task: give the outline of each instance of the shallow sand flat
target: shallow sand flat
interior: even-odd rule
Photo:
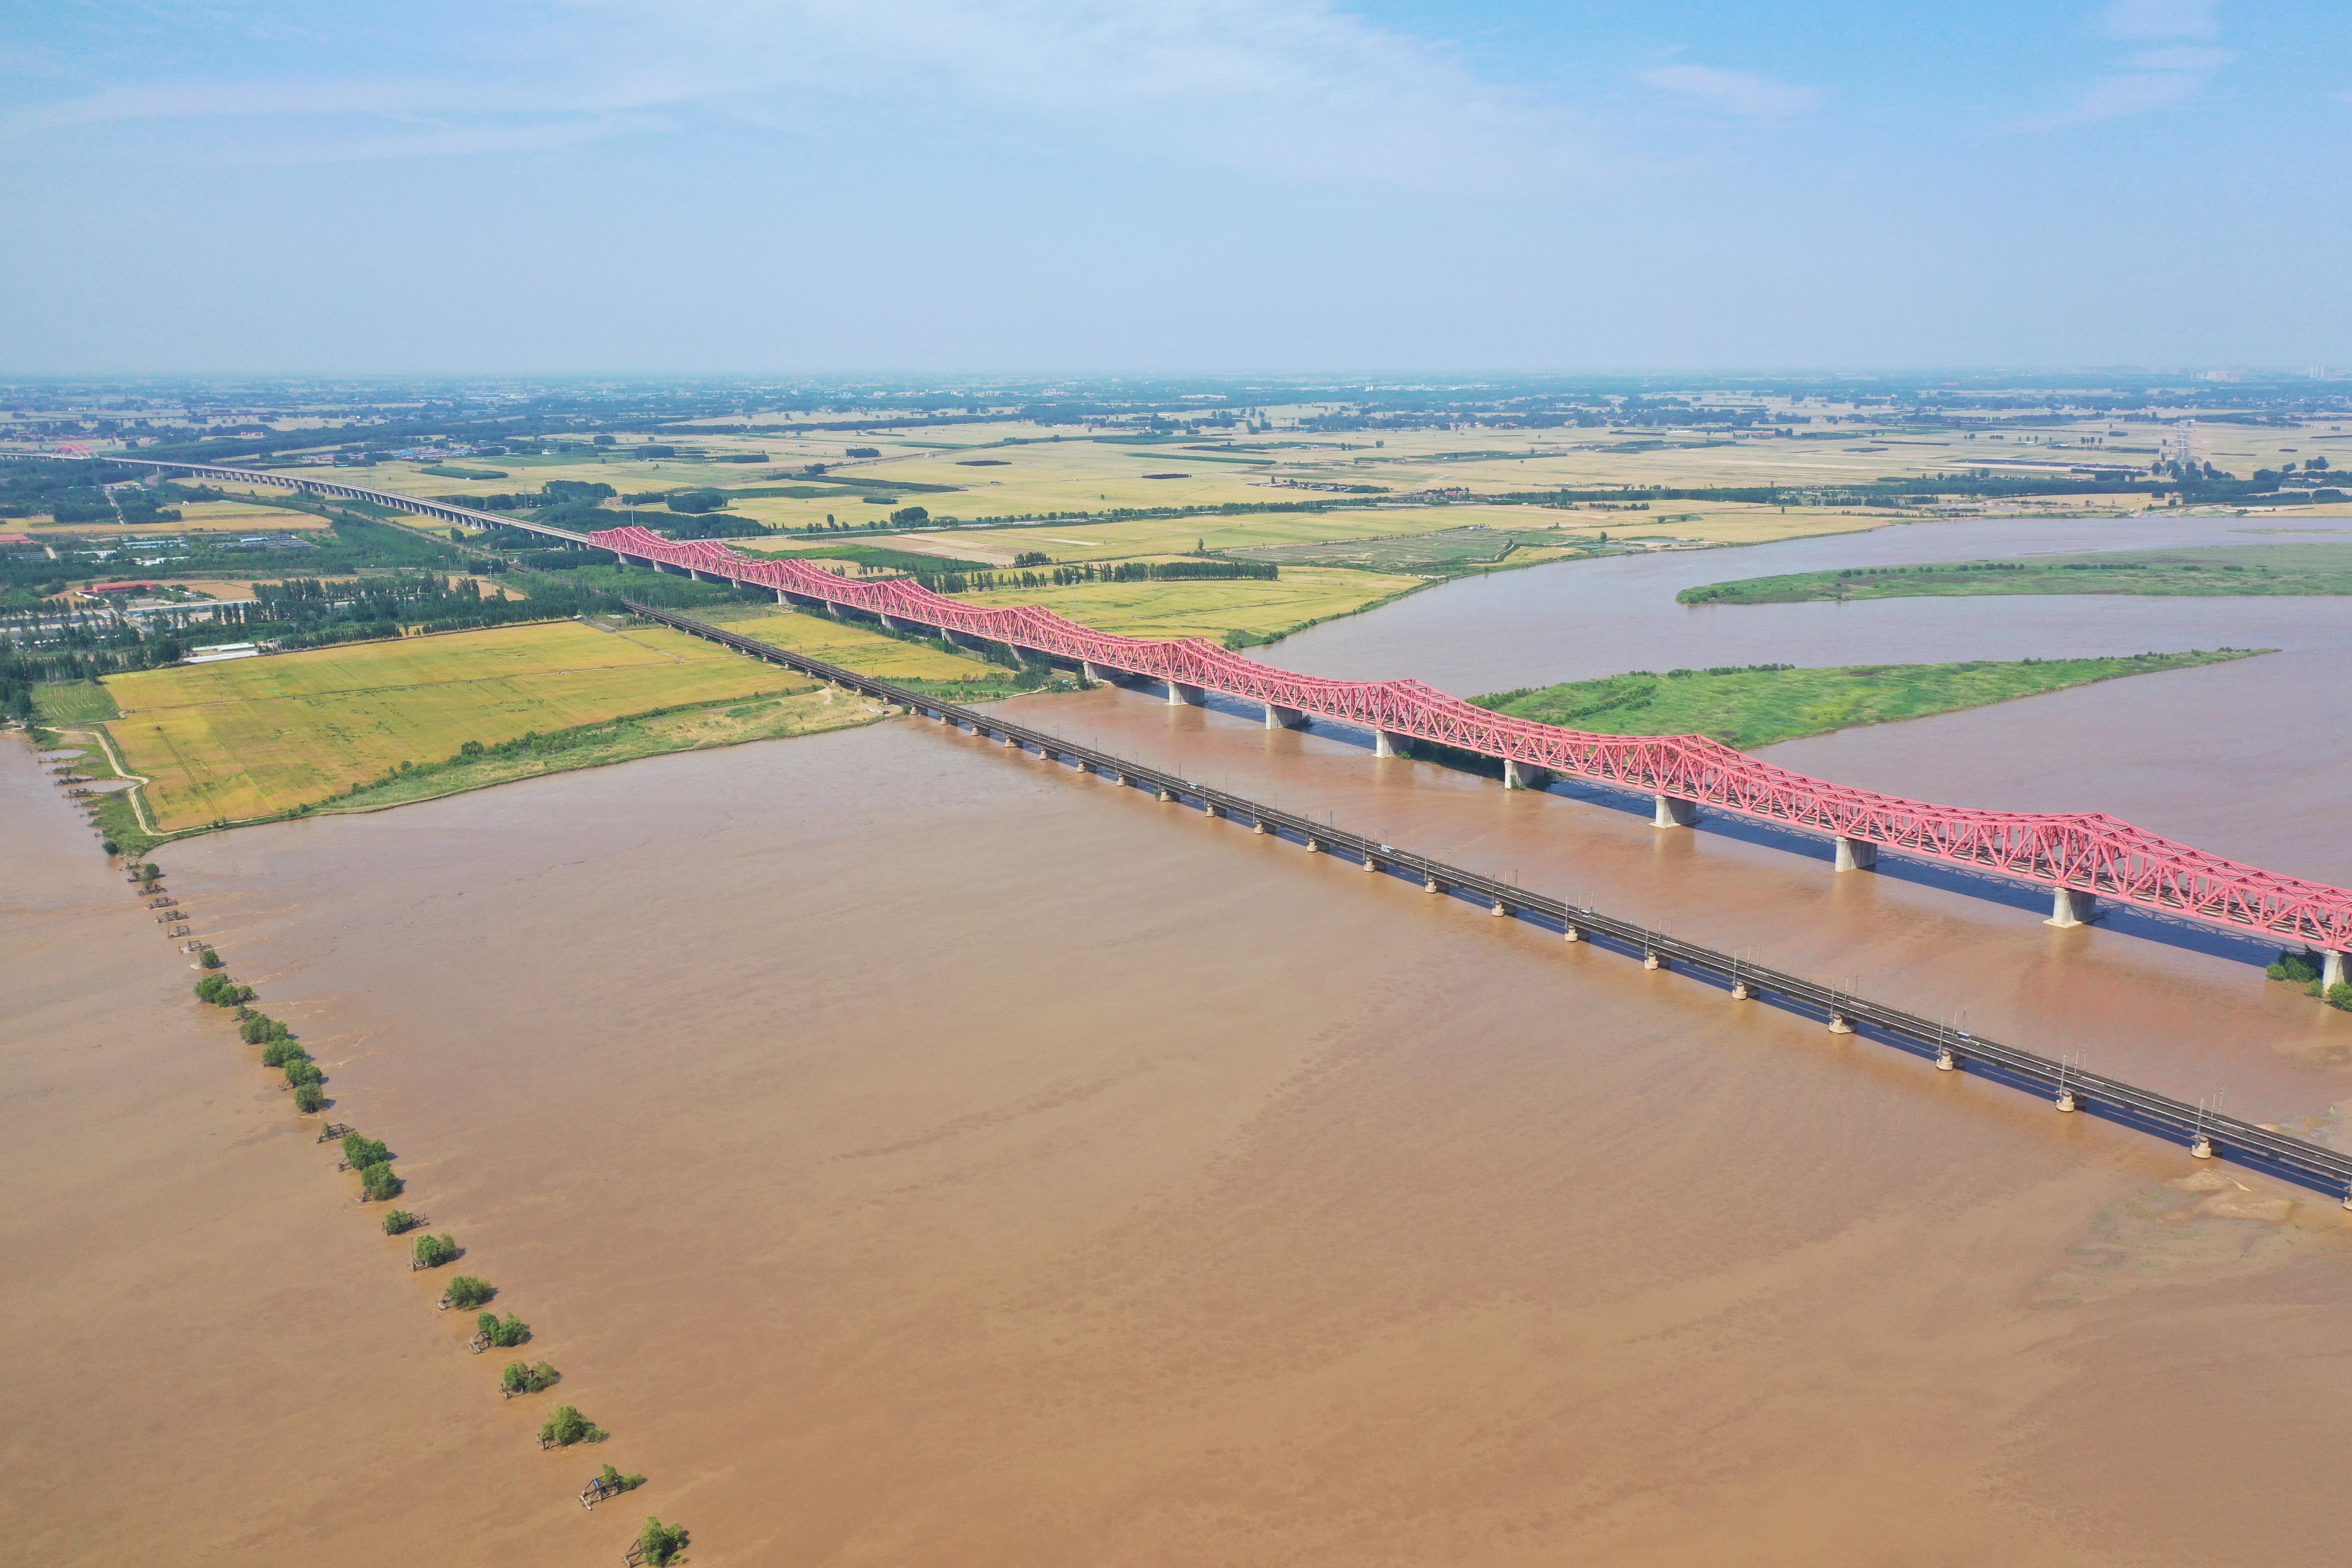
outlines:
[[[433,1289],[352,1200],[355,1193],[219,1014],[189,996],[194,974],[16,736],[0,738],[0,1174],[9,1199],[0,1209],[0,1329],[11,1349],[0,1390],[0,1529],[10,1562],[51,1565],[314,1563],[340,1559],[405,1563],[446,1560],[448,1542],[482,1562],[575,1562],[625,1525],[610,1513],[593,1529],[535,1472],[546,1468],[523,1413],[498,1399],[495,1362],[465,1353],[460,1326],[432,1308]],[[311,1037],[331,1074],[353,1041],[328,1026]],[[362,1107],[338,1110],[366,1126]]]
[[[283,825],[180,845],[168,862],[289,1016],[334,1028],[336,1085],[401,1152],[417,1199],[547,1335],[569,1399],[615,1433],[610,1458],[653,1479],[625,1515],[685,1519],[700,1563],[2179,1563],[2259,1540],[2271,1563],[2338,1562],[2332,1457],[2352,1423],[2341,1323],[2352,1271],[2338,1210],[2304,1203],[2287,1226],[2189,1214],[2179,1152],[1917,1064],[1278,844],[910,723],[550,779],[363,818]],[[321,1288],[350,1291],[348,1364],[410,1385],[385,1407],[482,1425],[490,1453],[415,1454],[414,1518],[445,1488],[531,1500],[503,1529],[439,1531],[436,1562],[554,1562],[582,1531],[542,1510],[582,1463],[510,1452],[516,1413],[470,1403],[477,1382],[313,1165],[296,1162]],[[302,1508],[320,1513],[381,1462],[285,1426]],[[1494,800],[1441,784],[1387,819],[1475,840]],[[107,1497],[116,1542],[166,1542],[187,1510],[151,1508],[126,1479]],[[1735,856],[1710,893],[1767,918],[1779,885]],[[1884,966],[1966,917],[1929,910],[1883,940]],[[1293,735],[1259,736],[1268,765],[1320,792]],[[2286,1099],[2335,1079],[2287,1062],[2265,1089]],[[63,1405],[58,1417],[94,1447],[106,1426]]]

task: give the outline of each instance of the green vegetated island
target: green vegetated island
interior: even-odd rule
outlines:
[[[2314,542],[2101,552],[2032,559],[1858,567],[1748,578],[1685,588],[1676,595],[1680,603],[1747,605],[1936,595],[2333,595],[2352,594],[2352,542]]]
[[[1629,735],[1704,734],[1740,750],[1850,728],[1968,709],[2122,677],[2228,661],[2271,650],[2226,648],[2126,657],[1802,668],[1780,664],[1643,672],[1490,694],[1471,700],[1508,715],[1592,732]]]

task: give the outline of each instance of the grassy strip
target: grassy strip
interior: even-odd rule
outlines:
[[[1704,734],[1742,750],[1849,728],[1972,708],[2117,678],[2228,661],[2267,650],[2227,648],[2116,658],[1808,668],[1777,666],[1644,672],[1493,694],[1472,700],[1500,712],[1586,731],[1631,735]]]
[[[1676,597],[1683,604],[1763,604],[1919,596],[2059,595],[2336,595],[2352,594],[2352,543],[2316,543],[2197,547],[2170,550],[2095,553],[2015,561],[1978,561],[1835,570],[1752,578],[1685,588]]]
[[[872,722],[887,711],[877,705],[816,687],[803,687],[787,695],[653,711],[459,752],[441,762],[404,766],[326,801],[284,815],[332,814],[377,810],[547,774],[607,765],[656,755],[819,732]]]

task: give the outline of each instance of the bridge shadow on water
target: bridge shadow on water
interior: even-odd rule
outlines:
[[[2157,910],[2110,902],[2103,904],[2096,922],[2105,930],[2199,954],[2261,968],[2275,962],[2283,943],[2210,927]],[[2045,918],[2053,906],[2050,889],[1989,870],[1973,868],[1881,847],[1873,874]],[[1693,831],[1833,865],[1835,846],[1831,837],[1799,827],[1716,811],[1703,805]],[[1651,793],[1588,779],[1555,779],[1543,792],[1648,821],[1656,809]],[[1501,762],[1416,742],[1413,760],[1501,782]],[[1324,740],[1371,752],[1376,743],[1371,730],[1318,718],[1301,730]],[[1263,719],[1259,704],[1210,694],[1204,706],[1213,710],[1254,721]]]

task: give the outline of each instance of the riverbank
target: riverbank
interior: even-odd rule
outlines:
[[[10,1347],[8,1485],[0,1489],[0,1530],[16,1559],[74,1568],[161,1561],[205,1568],[329,1561],[373,1552],[402,1562],[449,1561],[453,1540],[483,1561],[577,1562],[619,1529],[583,1526],[496,1390],[496,1368],[468,1355],[431,1305],[429,1277],[407,1277],[397,1243],[353,1210],[349,1185],[280,1093],[261,1083],[227,1016],[190,998],[193,971],[17,737],[0,737],[0,939],[12,957],[0,1014],[0,1100],[11,1111],[0,1164],[12,1201],[0,1208],[0,1247],[10,1260],[0,1317]],[[343,1021],[311,1031],[312,1009],[286,1004],[333,1069],[383,1046]],[[199,894],[208,930],[234,927],[236,914]],[[546,1322],[547,1348],[562,1354],[562,1324]]]
[[[1592,732],[1629,735],[1702,734],[1742,750],[1850,729],[1977,708],[2106,680],[2230,661],[2273,650],[2223,649],[2145,654],[2117,658],[1803,668],[1783,665],[1642,672],[1475,697],[1475,703],[1513,716]]]
[[[690,1517],[703,1562],[1096,1563],[1635,1563],[1735,1557],[1768,1513],[1790,1564],[1831,1557],[1857,1517],[1889,1551],[2070,1567],[2090,1551],[2206,1550],[2256,1515],[2292,1568],[2329,1562],[2322,1450],[2254,1415],[2289,1386],[2336,1398],[2323,1341],[2343,1273],[2332,1234],[2290,1203],[2231,1219],[2163,1184],[2189,1163],[2133,1133],[2048,1110],[1522,928],[925,724],[638,762],[374,815],[270,826],[174,850],[184,897],[232,926],[277,1015],[340,1018],[335,1083],[374,1108],[432,1205],[489,1257],[658,1491],[645,1507]],[[1773,963],[1899,970],[1920,1008],[1975,1005],[1979,1027],[2089,1046],[2116,1073],[2198,1020],[2200,1041],[2304,1025],[2297,1006],[2228,966],[1876,877],[1859,889],[1807,863],[1559,797],[1519,795],[1324,739],[1102,691],[1021,706],[1121,752],[1319,806],[1538,887],[1572,886],[1727,947],[1774,931]],[[568,1503],[572,1535],[464,1534],[443,1555],[537,1566],[618,1522]],[[2192,1409],[2242,1435],[2196,1472],[2231,1502],[2176,1484],[2168,1434]],[[2332,1078],[2282,1058],[2240,1066],[2239,1089],[2267,1120]],[[119,1501],[132,1478],[88,1479],[118,1559],[173,1521]],[[1725,1206],[1712,1149],[1770,1173],[1771,1201]],[[2252,1352],[2208,1383],[2216,1314]],[[333,1462],[274,1478],[309,1501],[343,1478]],[[2044,1448],[2109,1456],[2097,1472],[2050,1468]],[[1039,991],[1040,951],[1088,984]],[[927,953],[925,985],[893,984],[908,952]],[[2032,967],[2056,942],[2073,944],[2063,975]],[[541,1467],[551,1496],[578,1479],[558,1458]],[[1570,999],[1578,1026],[1529,1031]]]
[[[2254,545],[2219,545],[2161,551],[2123,551],[2021,560],[1986,560],[1845,568],[1736,580],[1684,588],[1676,597],[1685,605],[1754,605],[1906,597],[2041,595],[2105,595],[2229,596],[2352,595],[2352,542],[2314,542]]]

